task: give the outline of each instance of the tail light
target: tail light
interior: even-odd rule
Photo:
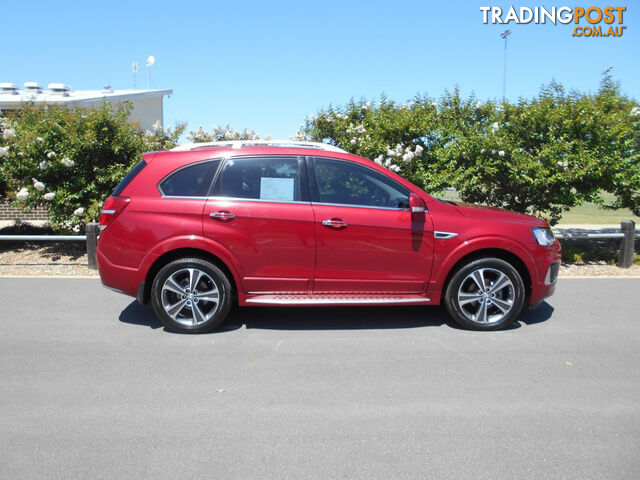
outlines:
[[[101,209],[99,222],[100,230],[103,230],[114,221],[117,217],[125,208],[130,201],[130,197],[110,196],[105,201]]]

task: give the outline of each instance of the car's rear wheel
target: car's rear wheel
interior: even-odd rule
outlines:
[[[197,258],[187,258],[173,261],[166,265],[158,272],[153,281],[151,296],[151,302],[156,315],[168,329],[179,332],[188,333],[202,333],[216,328],[226,317],[231,306],[231,284],[223,271],[210,262]]]
[[[445,295],[445,305],[452,318],[461,325],[468,328],[478,330],[497,330],[508,326],[514,322],[520,314],[524,306],[525,298],[525,289],[521,274],[509,263],[499,258],[483,258],[472,261],[460,268],[453,276],[447,287]]]

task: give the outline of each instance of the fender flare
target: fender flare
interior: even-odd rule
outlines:
[[[241,270],[238,261],[232,254],[230,250],[220,243],[205,237],[194,235],[184,235],[166,239],[158,244],[144,256],[140,264],[139,268],[143,273],[145,279],[152,266],[159,257],[174,250],[187,248],[201,250],[217,257],[224,263],[231,273],[234,281],[240,291],[243,287],[240,274]]]
[[[466,240],[460,244],[454,249],[448,253],[439,266],[434,265],[434,274],[430,283],[433,288],[440,290],[444,287],[444,284],[452,269],[462,258],[479,250],[492,249],[504,250],[518,257],[524,264],[529,274],[532,284],[538,277],[538,271],[535,260],[529,251],[519,243],[507,237],[493,235],[478,237]]]

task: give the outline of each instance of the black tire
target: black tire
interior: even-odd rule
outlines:
[[[518,317],[522,311],[524,306],[526,295],[524,283],[520,274],[509,262],[496,258],[480,258],[464,265],[455,272],[448,285],[445,294],[445,306],[452,319],[465,328],[476,330],[499,330],[512,324]],[[480,284],[485,285],[482,289]]]
[[[154,312],[161,322],[170,330],[182,333],[201,333],[211,331],[221,324],[226,317],[231,307],[232,301],[232,288],[229,280],[223,271],[210,262],[199,258],[185,258],[173,261],[166,265],[158,272],[153,281],[151,291],[151,301]],[[191,288],[190,282],[195,284],[195,288]]]

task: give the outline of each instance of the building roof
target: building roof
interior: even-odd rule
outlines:
[[[105,100],[112,102],[121,102],[160,97],[174,93],[168,89],[114,90],[109,87],[102,90],[72,90],[64,84],[49,84],[46,90],[34,82],[25,82],[25,88],[21,90],[15,84],[7,83],[0,83],[0,108],[16,108],[22,102],[44,103],[48,105],[70,105],[81,106],[97,104]]]

